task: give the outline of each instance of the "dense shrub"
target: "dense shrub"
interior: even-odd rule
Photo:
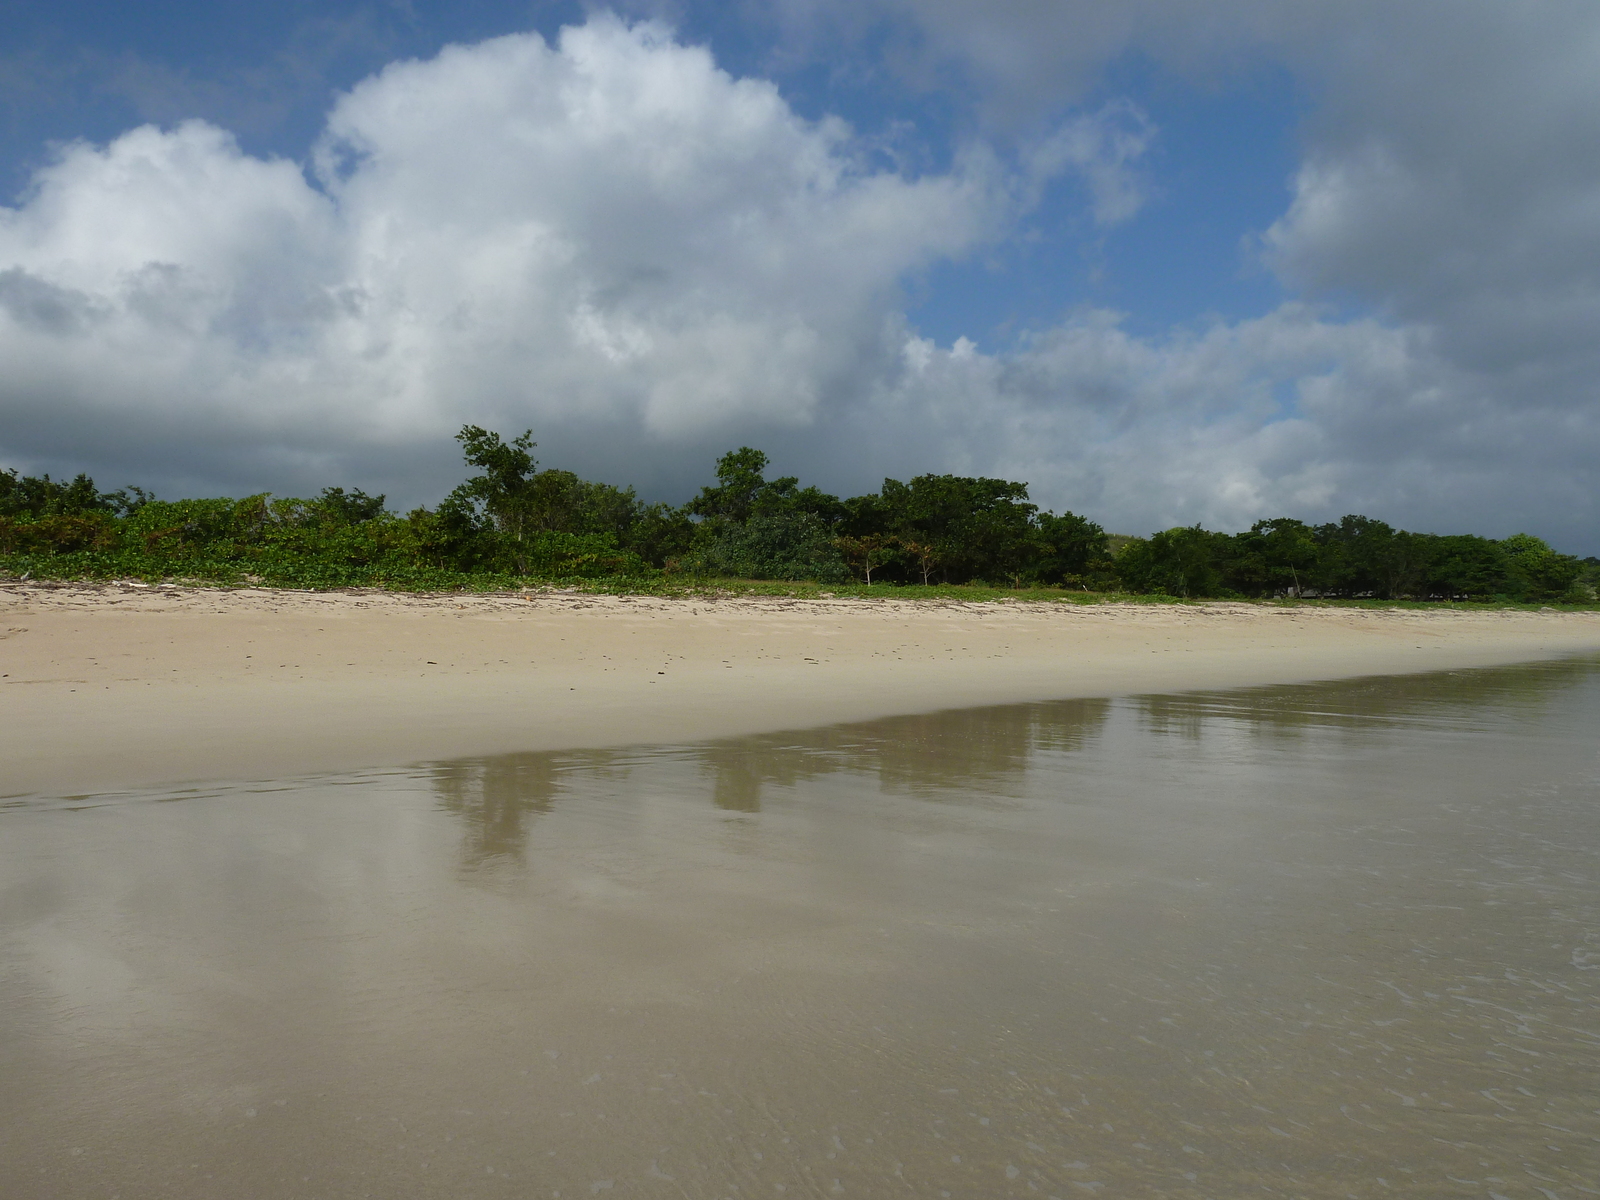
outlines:
[[[530,433],[508,440],[474,425],[458,433],[466,463],[477,471],[438,504],[399,515],[385,508],[385,497],[332,486],[310,499],[270,497],[157,500],[137,487],[103,494],[86,474],[64,482],[0,469],[0,571],[51,577],[172,577],[313,587],[376,586],[407,588],[510,586],[526,580],[644,580],[664,573],[823,583],[964,584],[1090,588],[1179,597],[1288,596],[1433,600],[1589,601],[1600,584],[1600,560],[1578,560],[1525,533],[1502,539],[1412,533],[1358,514],[1315,527],[1289,517],[1267,519],[1234,536],[1190,525],[1116,540],[1086,517],[1039,511],[1024,483],[980,477],[921,475],[904,482],[886,478],[879,492],[843,500],[789,477],[766,479],[767,457],[748,446],[724,455],[716,464],[716,481],[682,507],[641,503],[632,490],[537,466]]]

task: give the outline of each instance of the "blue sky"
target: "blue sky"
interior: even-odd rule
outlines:
[[[1600,19],[1589,4],[1298,3],[895,0],[651,5],[357,3],[150,6],[0,3],[0,348],[0,465],[150,484],[163,494],[362,485],[409,503],[437,498],[458,473],[448,435],[464,421],[535,430],[546,460],[675,500],[702,479],[719,450],[749,440],[782,467],[847,493],[923,469],[1028,478],[1038,499],[1134,532],[1195,520],[1230,529],[1282,512],[1324,520],[1357,510],[1418,529],[1539,532],[1572,550],[1596,552],[1600,313],[1600,87],[1590,78]]]

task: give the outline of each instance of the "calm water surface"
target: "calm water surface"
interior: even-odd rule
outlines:
[[[1294,687],[980,709],[688,746],[463,760],[397,771],[170,792],[0,801],[0,1195],[7,1197],[1152,1197],[1586,1197],[1600,1191],[1600,667],[1587,659],[1508,669]]]

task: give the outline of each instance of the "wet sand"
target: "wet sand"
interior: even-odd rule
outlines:
[[[471,754],[687,740],[983,704],[1274,683],[1510,663],[1600,647],[1600,614],[1312,609],[1220,603],[1199,605],[937,604],[887,601],[678,600],[561,595],[428,596],[14,584],[0,585],[0,795],[84,791],[184,780],[270,778]]]
[[[1600,664],[1593,660],[1298,686],[1015,705],[678,745],[456,759],[390,772],[0,804],[0,1195],[49,1200],[84,1197],[406,1198],[915,1196],[954,1200],[1105,1197],[1463,1197],[1572,1200],[1593,1193],[1600,1154],[1600,760]]]

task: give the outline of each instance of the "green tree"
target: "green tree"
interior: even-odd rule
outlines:
[[[672,570],[680,567],[691,551],[695,529],[693,521],[685,510],[662,503],[639,506],[623,540],[624,546],[655,567]]]
[[[1319,547],[1318,559],[1311,570],[1319,594],[1346,596],[1389,595],[1388,580],[1393,576],[1386,563],[1393,551],[1394,529],[1386,523],[1353,513],[1344,517],[1338,522],[1317,526],[1313,532]]]
[[[114,497],[99,492],[90,476],[81,473],[69,482],[53,481],[48,473],[37,477],[20,476],[16,470],[0,470],[0,516],[25,519],[64,515],[81,515],[91,513],[112,513],[117,507]]]
[[[99,492],[90,476],[82,473],[69,482],[56,482],[47,474],[36,477],[21,476],[16,470],[0,470],[0,554],[39,553],[51,555],[110,549],[116,544],[117,534],[113,516],[123,495],[108,496]]]
[[[896,539],[908,562],[914,566],[920,575],[920,581],[923,586],[929,586],[932,575],[941,563],[939,549],[931,543],[905,539]],[[863,556],[858,552],[851,562],[858,562]],[[861,539],[841,539],[841,541],[858,541]]]
[[[1030,573],[1037,582],[1075,586],[1093,581],[1099,582],[1108,575],[1111,567],[1107,536],[1101,525],[1071,512],[1059,514],[1044,512],[1035,516],[1033,536],[1036,546]]]
[[[1505,554],[1496,542],[1473,535],[1449,535],[1435,538],[1424,586],[1427,595],[1450,599],[1486,598],[1507,591]]]
[[[339,523],[347,525],[355,525],[375,520],[385,513],[385,495],[369,496],[360,489],[353,489],[347,492],[343,487],[326,487],[322,491],[314,504],[321,514]]]
[[[620,541],[626,538],[641,509],[634,490],[582,479],[570,470],[548,469],[534,473],[530,481],[528,511],[529,526],[537,531],[577,534],[609,534]]]
[[[716,536],[703,545],[700,560],[703,567],[719,574],[751,579],[796,580],[808,579],[826,583],[846,582],[850,577],[829,529],[815,514],[796,508],[754,512],[744,523],[722,523]]]
[[[717,485],[705,487],[686,507],[689,513],[715,525],[745,523],[754,512],[758,498],[769,486],[763,474],[770,461],[763,452],[749,447],[741,447],[722,456],[716,464]]]
[[[508,443],[498,434],[473,425],[466,425],[456,435],[468,465],[479,468],[482,473],[469,478],[455,489],[447,500],[456,502],[456,516],[464,508],[488,518],[490,525],[510,543],[508,548],[519,569],[526,573],[527,561],[524,543],[534,528],[537,464],[530,452],[536,446],[529,429]]]
[[[717,462],[717,485],[705,487],[684,509],[688,515],[699,519],[694,531],[689,561],[695,569],[744,578],[769,579],[813,579],[824,582],[844,582],[849,576],[834,540],[834,529],[844,510],[838,499],[813,487],[800,488],[796,476],[767,480],[763,474],[770,460],[760,451],[746,446],[723,455]]]
[[[1583,565],[1576,557],[1557,553],[1542,540],[1525,532],[1500,540],[1499,545],[1506,558],[1506,576],[1511,594],[1516,598],[1529,601],[1560,599],[1572,592],[1583,570]]]
[[[1232,549],[1228,535],[1207,531],[1197,524],[1189,527],[1178,527],[1159,532],[1146,539],[1134,539],[1123,546],[1115,561],[1116,571],[1124,586],[1134,592],[1190,597],[1216,596],[1225,593],[1224,574]]]
[[[905,483],[887,478],[875,501],[846,504],[856,522],[869,515],[879,523],[879,529],[852,529],[858,536],[875,532],[931,548],[942,582],[964,582],[976,579],[1015,582],[1028,569],[1040,547],[1033,537],[1037,507],[1028,502],[1027,484],[1004,480],[946,475],[920,475]]]
[[[1580,561],[1580,573],[1576,585],[1585,599],[1594,600],[1600,593],[1600,557],[1589,556]]]
[[[1229,582],[1236,590],[1250,594],[1269,595],[1280,591],[1299,596],[1309,582],[1318,557],[1319,549],[1313,530],[1300,520],[1282,517],[1257,521],[1249,531],[1235,537],[1236,553]]]
[[[875,533],[856,536],[844,535],[835,539],[835,544],[844,559],[851,567],[862,575],[866,586],[871,586],[873,572],[892,559],[899,546],[899,540],[884,534]]]

